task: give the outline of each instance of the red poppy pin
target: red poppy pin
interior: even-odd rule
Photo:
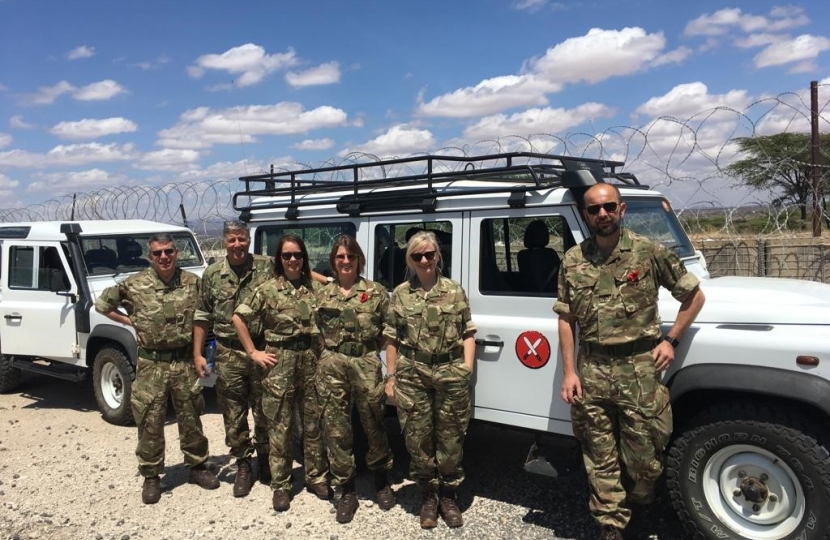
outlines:
[[[629,273],[628,277],[628,281],[631,282],[635,282],[639,280],[640,276],[640,272],[638,271],[633,271]]]
[[[360,303],[364,303],[368,300],[369,296],[365,291],[364,293],[362,293],[359,300],[360,300]]]

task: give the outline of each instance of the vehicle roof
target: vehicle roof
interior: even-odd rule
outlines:
[[[158,232],[191,232],[187,228],[180,226],[146,220],[128,219],[126,220],[76,220],[29,222],[0,223],[0,230],[4,227],[30,227],[27,239],[34,240],[45,240],[58,241],[65,240],[66,236],[60,232],[61,225],[65,223],[78,223],[82,229],[81,236],[92,236],[120,234],[144,234]]]

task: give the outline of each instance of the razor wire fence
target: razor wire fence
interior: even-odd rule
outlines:
[[[697,249],[704,253],[711,275],[763,275],[830,282],[830,216],[827,199],[830,192],[830,150],[822,148],[820,169],[822,191],[805,193],[802,184],[799,201],[784,188],[750,189],[728,167],[742,157],[737,140],[783,133],[810,134],[811,112],[809,92],[789,92],[748,102],[741,96],[721,96],[722,104],[680,117],[681,111],[658,116],[639,126],[614,126],[597,133],[573,132],[562,135],[542,133],[466,143],[459,141],[421,154],[468,157],[508,152],[528,152],[625,161],[624,171],[634,173],[643,182],[667,195]],[[207,253],[222,253],[221,222],[239,217],[232,204],[232,196],[244,186],[237,179],[222,179],[206,181],[175,181],[160,185],[122,185],[57,197],[21,208],[0,209],[0,222],[60,220],[141,219],[187,225],[196,233]],[[365,152],[355,152],[314,165],[287,163],[272,166],[275,172],[379,161],[380,156]],[[830,99],[830,84],[819,85],[819,93],[825,97],[818,110],[819,129],[830,134],[830,115],[826,112]],[[384,177],[425,173],[402,166],[381,168]],[[810,236],[810,220],[816,207],[825,233],[819,237]],[[791,162],[803,169],[811,167],[798,156],[809,155],[809,134],[804,148],[797,148]],[[442,167],[461,169],[469,164],[445,162]],[[377,175],[379,167],[367,174]],[[781,162],[770,166],[787,167]]]

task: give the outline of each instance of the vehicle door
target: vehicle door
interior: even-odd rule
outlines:
[[[473,212],[470,219],[470,244],[469,271],[464,283],[471,303],[473,320],[477,327],[476,369],[473,413],[475,418],[528,428],[571,435],[569,406],[559,398],[562,379],[561,358],[558,345],[558,317],[552,310],[557,292],[558,271],[565,252],[582,239],[574,209],[568,205],[542,208],[520,208]]]
[[[0,328],[3,354],[40,357],[72,363],[78,362],[78,341],[75,324],[75,312],[78,289],[72,274],[63,248],[59,242],[39,242],[6,240],[3,259],[2,298],[0,305]]]

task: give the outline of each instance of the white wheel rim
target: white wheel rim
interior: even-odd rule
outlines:
[[[121,406],[123,399],[123,381],[120,372],[114,364],[108,362],[102,367],[100,377],[100,382],[103,399],[110,408],[116,409]]]
[[[734,532],[746,537],[761,540],[774,540],[782,538],[793,532],[801,522],[806,510],[806,502],[802,487],[792,469],[778,456],[761,448],[750,445],[730,445],[716,452],[708,462],[704,470],[704,493],[709,506],[721,522]],[[754,481],[762,481],[770,494],[762,500],[749,500],[742,488]]]

